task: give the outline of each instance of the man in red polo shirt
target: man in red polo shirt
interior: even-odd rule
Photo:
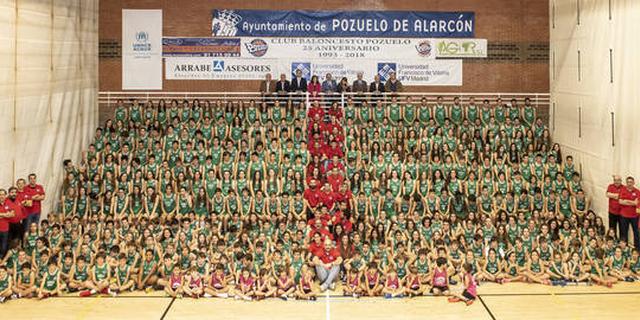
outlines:
[[[9,205],[14,212],[14,217],[10,218],[9,239],[10,242],[16,239],[22,241],[23,232],[22,221],[24,219],[22,203],[18,197],[17,187],[10,187],[9,190],[7,199],[5,200],[5,204]]]
[[[325,239],[323,250],[318,250],[316,251],[312,262],[315,267],[317,276],[320,283],[321,283],[320,288],[323,292],[327,290],[327,288],[335,289],[335,284],[334,282],[338,276],[340,271],[340,267],[343,260],[338,249],[334,247],[333,242],[329,239]]]
[[[620,175],[613,175],[613,183],[608,186],[606,191],[606,195],[609,200],[608,210],[609,224],[609,229],[613,229],[616,235],[619,235],[619,230],[620,210],[619,195],[622,188],[624,188]]]
[[[14,217],[14,212],[12,208],[7,204],[5,202],[7,194],[6,190],[0,188],[0,259],[4,258],[4,256],[8,250],[9,228],[9,223],[11,218]]]
[[[626,177],[626,186],[622,188],[619,194],[620,212],[620,239],[627,241],[628,239],[628,228],[631,227],[633,234],[635,248],[640,250],[640,247],[638,231],[638,217],[637,213],[638,199],[640,196],[640,191],[635,186],[635,182],[633,177]],[[628,241],[627,243],[632,243]]]
[[[28,226],[29,226],[33,223],[39,224],[41,212],[41,203],[45,198],[45,192],[43,186],[36,183],[36,174],[32,173],[28,177],[29,184],[24,189],[30,196],[32,203],[31,207],[27,208],[26,226],[25,230],[28,230]]]

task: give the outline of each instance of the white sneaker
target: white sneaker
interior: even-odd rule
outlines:
[[[227,298],[230,296],[226,293],[223,293],[215,295],[220,298]]]
[[[326,284],[322,284],[320,287],[320,291],[323,292],[324,292],[328,289],[327,288]]]
[[[213,296],[207,293],[204,293],[203,297],[206,298],[210,298]]]
[[[4,303],[6,298],[4,297],[0,297],[0,303]]]
[[[334,291],[336,287],[335,281],[334,283],[331,283],[330,286],[329,286],[332,291]]]

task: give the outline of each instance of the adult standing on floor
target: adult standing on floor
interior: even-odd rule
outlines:
[[[45,200],[45,194],[44,187],[37,183],[37,178],[36,174],[32,173],[28,177],[29,184],[24,188],[25,192],[30,196],[31,206],[27,208],[27,215],[25,219],[25,230],[28,230],[28,227],[33,223],[39,224],[42,209],[41,204],[42,201]]]
[[[8,190],[8,196],[4,202],[4,204],[8,205],[14,212],[14,216],[9,219],[9,240],[10,244],[14,239],[22,240],[24,232],[22,220],[25,218],[23,211],[22,201],[18,197],[18,189],[12,186]]]
[[[315,267],[317,277],[320,283],[321,283],[320,288],[323,292],[329,288],[334,291],[335,287],[335,282],[339,275],[341,266],[343,259],[340,254],[340,251],[334,246],[333,241],[328,238],[326,238],[324,242],[324,248],[321,250],[315,250],[312,262]]]
[[[621,207],[620,214],[620,239],[623,240],[628,241],[627,243],[632,244],[628,239],[628,230],[630,226],[633,233],[634,244],[635,248],[640,250],[638,223],[638,216],[637,212],[638,200],[640,196],[640,191],[635,186],[635,181],[633,177],[630,176],[626,178],[626,186],[621,189],[619,196],[619,202]]]
[[[9,232],[10,219],[14,217],[15,214],[12,208],[7,204],[5,204],[7,193],[5,189],[0,189],[0,259],[4,258],[4,256],[8,250]]]
[[[608,208],[609,228],[614,230],[615,234],[619,236],[619,228],[620,214],[621,206],[620,208],[619,198],[620,192],[624,187],[622,184],[622,180],[620,175],[613,175],[613,182],[608,186],[606,191],[606,195],[609,200]]]

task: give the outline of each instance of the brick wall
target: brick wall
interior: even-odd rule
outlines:
[[[229,0],[225,1],[203,0],[110,0],[100,2],[100,16],[99,35],[101,44],[100,71],[100,91],[121,91],[121,61],[119,48],[121,40],[121,9],[163,9],[164,36],[210,37],[211,10],[216,8],[257,9],[392,10],[441,11],[474,11],[476,15],[476,37],[489,39],[489,59],[465,60],[463,67],[463,87],[410,87],[409,90],[424,92],[434,91],[445,92],[549,92],[548,50],[549,34],[548,1],[540,0],[408,0],[385,1],[363,0],[325,0],[319,1],[297,0],[261,0]],[[252,91],[258,89],[258,81],[176,81],[164,80],[163,91]]]

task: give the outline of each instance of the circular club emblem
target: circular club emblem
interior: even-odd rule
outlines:
[[[432,50],[432,46],[429,40],[426,40],[421,42],[416,45],[416,49],[419,55],[425,57],[429,57],[431,54]]]
[[[268,44],[262,39],[254,39],[249,43],[245,43],[248,52],[255,57],[261,57],[265,55],[268,49]]]

